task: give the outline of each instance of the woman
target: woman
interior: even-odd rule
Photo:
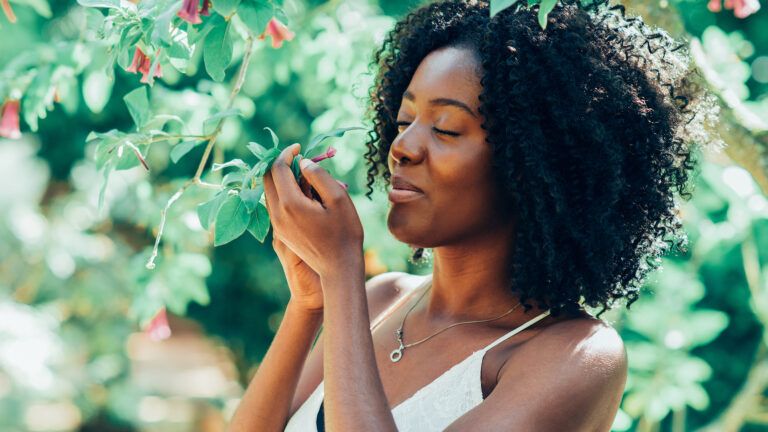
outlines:
[[[558,4],[542,31],[534,10],[512,7],[491,18],[486,1],[453,0],[423,6],[398,23],[374,57],[379,70],[372,93],[373,130],[368,143],[368,197],[380,172],[392,186],[387,224],[394,237],[418,249],[433,248],[435,269],[425,277],[390,272],[364,281],[362,224],[346,191],[320,166],[301,160],[302,174],[318,192],[322,203],[307,197],[293,179],[289,165],[301,149],[296,143],[284,150],[265,179],[265,193],[274,229],[274,245],[286,273],[292,296],[279,330],[232,420],[231,430],[268,431],[406,431],[609,431],[621,400],[627,374],[627,359],[621,337],[607,324],[585,312],[583,306],[609,308],[619,301],[634,302],[643,278],[672,235],[680,230],[673,192],[687,196],[688,171],[695,166],[689,139],[702,132],[694,114],[712,103],[685,80],[684,52],[666,33],[655,36],[640,22],[602,8]],[[304,364],[321,322],[324,330]]]

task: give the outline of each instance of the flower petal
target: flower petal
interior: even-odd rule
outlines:
[[[17,100],[7,100],[3,106],[2,112],[0,115],[0,136],[12,139],[17,139],[21,137],[19,125],[19,118],[20,102]]]

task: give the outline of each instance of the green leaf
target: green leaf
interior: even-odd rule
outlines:
[[[271,128],[267,127],[264,128],[264,129],[269,131],[273,142],[273,148],[277,148],[279,144],[279,139],[275,133]]]
[[[301,176],[301,172],[299,163],[302,156],[298,155],[297,156],[293,158],[291,166],[294,176],[298,182]]]
[[[216,171],[229,167],[236,167],[242,170],[246,170],[246,171],[251,169],[249,165],[244,162],[240,159],[234,159],[224,163],[220,164],[214,163],[211,170]]]
[[[220,120],[224,118],[235,116],[242,116],[242,113],[237,109],[230,109],[223,111],[219,112],[205,119],[203,124],[204,134],[208,135],[213,133],[218,122]]]
[[[259,242],[264,243],[264,241],[271,225],[268,212],[265,206],[260,203],[256,207],[255,211],[252,212],[250,222],[247,228],[248,232],[254,236]]]
[[[302,152],[306,158],[311,158],[316,156],[321,149],[318,147],[321,142],[328,138],[335,137],[339,137],[343,136],[347,132],[353,130],[367,130],[363,127],[348,127],[346,128],[341,128],[335,129],[329,132],[320,134],[316,136],[311,139],[309,144],[306,149]]]
[[[498,13],[514,4],[518,0],[490,0],[490,17],[492,18]]]
[[[224,176],[221,182],[221,186],[226,186],[230,184],[235,183],[242,182],[244,177],[244,171],[236,171],[228,173]]]
[[[547,24],[547,18],[548,14],[552,11],[556,4],[558,0],[542,0],[540,4],[539,3],[538,22],[542,29],[545,29]]]
[[[87,7],[106,8],[120,8],[120,0],[76,0],[79,5]]]
[[[249,213],[253,212],[258,204],[264,191],[263,184],[254,189],[245,189],[241,190],[239,194],[241,198],[245,204],[247,208]]]
[[[241,1],[242,0],[216,0],[212,2],[213,6],[213,9],[221,15],[227,17],[228,17],[234,13]]]
[[[266,148],[259,144],[255,142],[248,142],[247,147],[257,158],[261,160],[262,159],[266,156],[268,150]]]
[[[211,224],[213,223],[218,212],[228,195],[226,190],[225,190],[218,193],[210,200],[197,206],[197,214],[201,225],[204,229],[208,230]]]
[[[238,9],[238,15],[254,34],[260,34],[264,32],[269,21],[274,16],[274,8],[267,0],[243,0]]]
[[[145,86],[137,88],[124,96],[124,100],[128,108],[130,114],[134,121],[138,129],[140,129],[144,126],[148,119],[150,114],[149,111],[149,103]]]
[[[203,144],[203,141],[187,141],[174,145],[170,153],[170,158],[175,165],[179,160],[193,149],[199,145]]]
[[[238,195],[229,195],[217,212],[214,230],[214,246],[219,246],[227,243],[237,238],[244,233],[249,224],[250,218],[246,205]]]
[[[206,37],[204,42],[203,53],[205,68],[208,73],[214,81],[220,82],[224,80],[225,76],[225,71],[231,62],[233,47],[230,31],[230,24],[219,15],[215,15],[211,20],[214,21],[213,27]]]

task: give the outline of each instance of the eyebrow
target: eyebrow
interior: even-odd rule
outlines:
[[[464,103],[460,101],[454,99],[446,98],[436,98],[429,101],[431,105],[446,106],[453,106],[463,110],[477,119],[477,115]],[[415,103],[415,97],[410,91],[406,90],[402,97]]]

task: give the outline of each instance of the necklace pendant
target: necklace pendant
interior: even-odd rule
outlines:
[[[390,357],[390,358],[392,362],[398,362],[402,357],[402,345],[401,347],[396,349],[391,352]]]

